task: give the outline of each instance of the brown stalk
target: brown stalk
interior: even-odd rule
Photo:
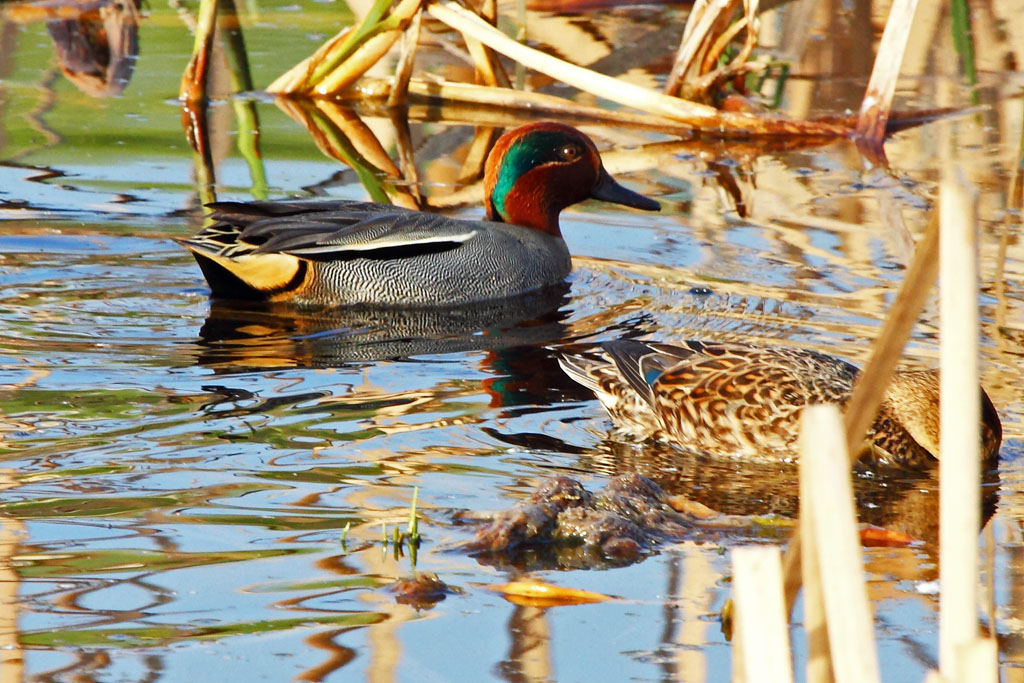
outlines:
[[[930,294],[938,274],[939,210],[935,208],[908,270],[898,296],[882,329],[873,346],[873,352],[867,364],[856,380],[852,394],[844,412],[847,448],[852,460],[860,453],[866,431],[873,421],[892,375],[902,354],[902,350]],[[798,527],[791,539],[783,560],[787,613],[791,611],[801,584],[800,562],[801,558],[801,538]]]

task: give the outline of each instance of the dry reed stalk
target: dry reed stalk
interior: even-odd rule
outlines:
[[[329,95],[346,89],[353,84],[385,55],[390,51],[393,46],[403,34],[403,30],[389,30],[374,35],[368,38],[347,58],[321,80],[313,86],[312,92],[318,95]]]
[[[851,134],[853,122],[839,118],[800,121],[731,114],[708,117],[670,118],[659,115],[612,110],[579,104],[571,100],[541,93],[484,86],[437,79],[414,79],[409,82],[409,95],[436,100],[447,106],[471,104],[489,107],[498,113],[494,120],[508,121],[510,109],[532,117],[551,116],[579,121],[608,121],[638,129],[647,129],[680,136],[689,136],[699,131],[720,139],[751,138],[781,140],[788,138],[792,144],[821,143]],[[338,98],[359,99],[387,98],[392,86],[392,79],[364,77],[348,93],[336,93]],[[677,98],[667,98],[681,103]]]
[[[976,638],[971,642],[960,646],[957,653],[959,661],[960,676],[956,683],[998,683],[999,679],[998,656],[998,647],[995,638]]]
[[[938,273],[939,229],[938,209],[934,209],[923,237],[918,245],[900,291],[880,334],[873,345],[873,352],[863,371],[859,374],[844,412],[844,417],[847,451],[853,458],[858,454],[866,432],[874,418],[892,374],[898,362],[905,344],[929,296]],[[787,610],[791,611],[800,587],[801,535],[795,531],[783,559]]]
[[[494,52],[475,38],[463,34],[464,41],[474,63],[479,80],[485,85],[507,88],[511,87],[511,83]],[[496,26],[497,14],[496,2],[490,0],[477,12],[481,19],[492,26]]]
[[[813,524],[809,522],[812,512],[810,504],[812,497],[812,479],[802,474],[799,478],[800,510],[800,520],[804,521],[795,533],[799,533],[805,550],[801,557],[800,566],[804,589],[804,597],[803,601],[804,617],[803,622],[807,640],[806,680],[812,683],[832,683],[832,664],[828,641],[828,630],[817,550],[815,541]]]
[[[277,94],[310,94],[329,95],[346,89],[383,57],[403,34],[413,17],[421,8],[422,0],[401,0],[386,16],[378,19],[385,10],[384,6],[375,3],[374,8],[358,28],[347,28],[321,46],[313,55],[299,63],[269,85],[266,91]]]
[[[778,547],[746,547],[734,549],[731,554],[733,570],[733,586],[736,608],[736,635],[742,646],[741,660],[734,670],[742,669],[742,676],[746,683],[787,683],[793,680],[787,624],[782,591],[781,556]]]
[[[698,69],[715,38],[725,30],[740,0],[697,0],[688,16],[682,40],[664,89],[665,95],[671,95],[680,91],[688,76],[699,76]]]
[[[801,501],[801,510],[810,512],[809,518],[802,514],[803,522],[811,525],[824,602],[833,675],[838,683],[868,683],[881,680],[874,641],[871,612],[864,580],[864,573],[842,417],[836,405],[811,405],[802,410],[800,429],[800,478],[810,480],[801,490],[810,492],[810,501]]]
[[[331,54],[339,49],[349,37],[353,27],[346,27],[319,47],[311,56],[301,61],[276,79],[266,88],[267,92],[275,94],[290,94],[303,91],[310,79],[316,66],[326,60]]]
[[[426,5],[428,12],[440,21],[463,34],[470,36],[529,68],[533,69],[587,92],[617,103],[673,118],[715,117],[718,113],[714,108],[667,96],[569,63],[514,41],[467,10],[448,0],[434,0]]]
[[[909,37],[918,0],[895,0],[890,11],[876,57],[868,87],[860,109],[857,131],[858,136],[868,142],[877,146],[881,145],[886,133],[886,126],[904,53]]]
[[[692,99],[708,99],[710,94],[716,93],[722,83],[746,73],[760,70],[764,68],[762,64],[747,62],[757,44],[759,29],[757,14],[759,0],[746,0],[744,4],[744,16],[725,28],[706,51],[697,71],[688,77],[683,84],[683,95]],[[744,44],[737,54],[727,65],[717,68],[715,66],[730,43],[743,29],[746,33]]]
[[[401,55],[396,69],[394,83],[388,96],[387,105],[393,107],[406,104],[409,84],[415,62],[415,56],[420,34],[422,19],[422,9],[415,13],[402,39]]]
[[[477,40],[468,36],[464,36],[464,41],[472,59],[480,82],[485,85],[495,87],[509,87],[510,83],[507,77],[496,60],[492,61],[492,53],[487,47]]]
[[[501,110],[527,110],[532,114],[593,121],[607,121],[679,135],[692,134],[694,126],[660,116],[611,110],[579,104],[567,99],[548,94],[499,88],[437,79],[427,80],[414,78],[409,81],[408,94],[420,97],[436,99],[448,103],[464,103],[489,106]],[[378,79],[367,77],[361,80],[357,89],[360,96],[367,97],[386,97],[392,87],[390,79]],[[504,115],[501,120],[507,120],[508,116]]]
[[[980,398],[978,370],[978,333],[977,230],[976,197],[959,171],[944,177],[940,190],[941,213],[940,226],[940,368],[940,580],[941,584],[939,651],[940,671],[949,680],[963,680],[964,669],[959,666],[959,648],[974,641],[977,635],[977,615],[976,594],[978,579],[977,538],[980,525],[980,459],[979,444]]]

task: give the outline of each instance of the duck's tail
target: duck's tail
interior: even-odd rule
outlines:
[[[254,300],[271,300],[298,290],[306,282],[308,265],[306,261],[290,254],[280,253],[253,253],[253,247],[237,241],[238,234],[237,230],[232,233],[236,241],[231,241],[232,234],[229,226],[214,224],[190,238],[174,240],[191,251],[211,289],[212,297]]]

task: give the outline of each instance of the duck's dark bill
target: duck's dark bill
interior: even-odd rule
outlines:
[[[658,202],[626,188],[618,183],[602,167],[598,182],[591,193],[591,197],[609,202],[649,211],[660,211],[660,206]]]

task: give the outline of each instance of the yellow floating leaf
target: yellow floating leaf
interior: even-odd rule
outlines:
[[[487,589],[500,593],[509,601],[519,605],[542,607],[602,602],[616,599],[612,596],[579,589],[567,588],[535,580],[518,580],[503,584],[494,584],[486,586]]]

